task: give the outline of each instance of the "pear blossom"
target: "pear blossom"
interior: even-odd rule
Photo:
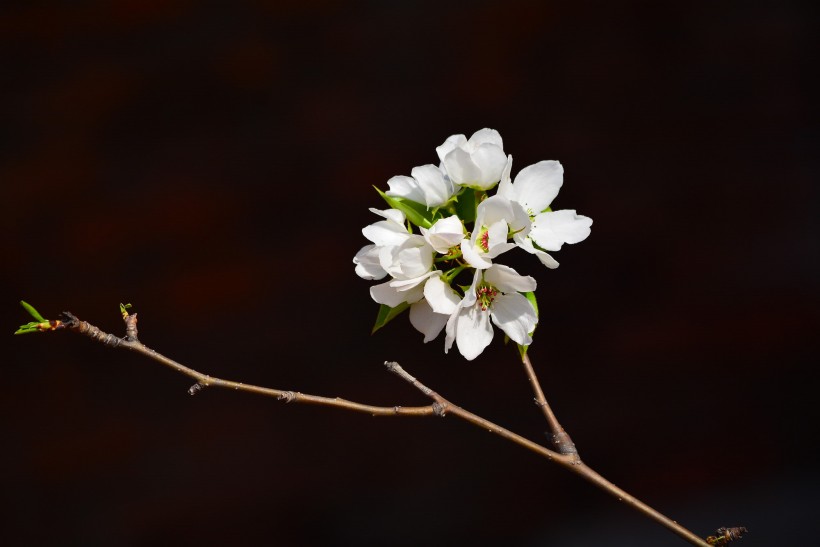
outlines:
[[[429,164],[413,168],[410,176],[395,176],[387,181],[389,189],[385,194],[392,197],[401,197],[417,203],[424,204],[428,207],[438,207],[446,203],[455,193],[456,187],[447,175],[439,167]]]
[[[397,209],[379,210],[371,207],[370,211],[386,219],[365,227],[362,231],[363,235],[374,244],[364,246],[354,257],[353,262],[356,266],[355,270],[356,274],[365,279],[372,280],[382,279],[388,274],[382,266],[379,257],[382,248],[402,244],[411,236],[404,224],[406,215]]]
[[[455,214],[438,220],[428,229],[421,227],[420,230],[426,241],[440,254],[448,254],[451,248],[458,246],[464,238],[464,227],[462,222]]]
[[[457,309],[461,299],[449,285],[438,276],[433,275],[429,278],[424,286],[424,298],[411,305],[409,315],[411,325],[424,335],[424,344],[435,339],[444,328],[449,318]]]
[[[474,360],[491,343],[494,334],[491,322],[501,329],[516,343],[523,346],[529,345],[532,341],[531,335],[538,321],[537,315],[532,304],[521,292],[534,291],[537,283],[532,277],[519,275],[513,268],[498,264],[494,264],[485,270],[476,270],[472,284],[446,323],[445,354],[449,351],[455,341],[460,353],[468,360]]]
[[[439,273],[432,270],[434,249],[419,235],[411,235],[401,245],[387,246],[379,248],[379,262],[382,269],[387,273],[391,275],[393,279],[382,284],[371,287],[370,292],[373,299],[378,303],[394,307],[404,302],[413,303],[423,298],[424,283],[430,276]]]
[[[504,197],[524,208],[532,221],[531,230],[518,232],[513,237],[514,243],[527,252],[534,255],[548,268],[558,268],[558,262],[545,251],[559,251],[563,243],[576,243],[584,240],[590,234],[591,218],[576,214],[575,210],[547,211],[562,186],[564,169],[558,161],[542,161],[522,169],[512,182],[510,178],[512,156],[509,157],[496,195]]]
[[[516,246],[515,243],[508,242],[509,233],[527,233],[530,229],[530,223],[529,218],[523,208],[517,203],[497,195],[484,200],[478,207],[475,227],[469,240],[465,239],[461,242],[461,249],[465,260],[471,266],[478,269],[484,269],[492,266],[492,259]]]
[[[388,180],[389,190],[380,193],[393,208],[384,210],[370,209],[382,218],[361,230],[368,242],[353,258],[356,274],[365,279],[382,281],[370,288],[371,299],[382,305],[375,327],[380,328],[408,307],[410,324],[422,334],[425,344],[445,332],[445,354],[455,343],[465,359],[474,360],[492,342],[495,325],[520,347],[530,345],[538,316],[530,293],[537,287],[534,279],[498,262],[504,253],[517,247],[535,256],[550,269],[559,266],[549,253],[560,250],[562,245],[580,242],[589,236],[592,220],[572,210],[550,210],[563,182],[563,168],[558,161],[542,161],[524,168],[512,179],[512,156],[505,155],[500,135],[493,129],[481,129],[468,139],[463,135],[453,135],[436,149],[441,164],[413,167],[410,176],[397,176]],[[463,275],[472,275],[471,286],[465,287],[455,282]],[[488,192],[498,184],[495,196]]]
[[[469,140],[462,134],[453,135],[446,139],[436,150],[442,165],[451,180],[456,184],[470,188],[486,191],[494,187],[500,181],[503,170],[507,160],[503,150],[503,144],[500,134],[495,130],[485,128],[474,133]]]

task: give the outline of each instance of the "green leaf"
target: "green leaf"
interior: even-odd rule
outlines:
[[[132,308],[132,304],[124,304],[120,303],[119,305],[120,311],[123,317],[127,317],[129,315],[127,311],[128,309]]]
[[[379,195],[393,208],[402,211],[410,222],[418,226],[426,228],[430,228],[433,223],[432,221],[434,212],[426,207],[425,205],[401,198],[392,197],[387,195],[379,189],[374,186]]]
[[[459,218],[465,223],[474,222],[476,218],[477,207],[476,198],[476,193],[473,189],[466,188],[458,196],[456,204],[456,211]]]
[[[31,322],[26,324],[19,327],[17,331],[14,332],[15,335],[29,333],[34,332],[38,332],[41,330],[37,327],[42,323],[40,322]]]
[[[20,303],[23,308],[39,323],[47,322],[47,320],[32,306],[26,302],[21,300]]]
[[[409,304],[406,301],[393,308],[386,305],[382,304],[379,310],[376,321],[371,331],[371,335],[384,326],[393,319],[409,308]]]

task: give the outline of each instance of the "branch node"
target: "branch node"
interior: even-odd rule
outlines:
[[[447,405],[444,403],[438,402],[434,402],[432,405],[433,412],[435,416],[443,417],[446,415]]]
[[[548,434],[556,448],[559,453],[566,455],[571,455],[578,456],[578,450],[568,434],[562,429],[555,433]],[[579,459],[577,463],[581,463]]]
[[[122,318],[126,324],[126,340],[133,342],[138,342],[137,316],[136,312],[132,314],[126,315]]]
[[[285,400],[286,403],[289,403],[295,400],[297,396],[293,391],[285,391],[276,398],[279,400]]]
[[[206,385],[199,382],[197,382],[197,383],[191,386],[188,390],[189,395],[193,396],[194,395],[195,395],[206,387]]]

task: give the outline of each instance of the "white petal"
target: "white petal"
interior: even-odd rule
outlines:
[[[489,312],[481,309],[477,304],[464,309],[460,309],[456,319],[455,332],[455,337],[457,346],[461,354],[468,360],[472,360],[483,352],[484,349],[491,343],[493,336],[493,331],[489,316]]]
[[[437,313],[436,314],[426,301],[423,299],[411,305],[409,313],[409,319],[414,328],[424,335],[424,344],[436,338],[448,321],[449,316]]]
[[[504,331],[512,340],[521,345],[528,345],[533,341],[529,334],[533,331],[537,323],[537,316],[531,303],[522,294],[514,293],[498,296],[493,302],[491,315],[493,323]]]
[[[499,132],[496,130],[488,128],[484,128],[475,132],[470,138],[468,144],[476,148],[482,144],[488,143],[496,146],[499,148],[503,149],[503,142]]]
[[[513,237],[517,245],[522,249],[531,254],[534,254],[540,261],[544,265],[549,268],[554,269],[560,265],[552,256],[545,252],[535,248],[531,239],[525,236],[521,236],[517,235]]]
[[[487,255],[478,251],[476,247],[470,240],[464,239],[461,243],[462,256],[467,263],[474,268],[479,269],[484,269],[489,267],[493,264],[491,261],[484,258]]]
[[[428,164],[423,166],[415,167],[411,173],[413,177],[416,181],[424,197],[424,203],[429,207],[437,207],[442,205],[447,202],[454,192],[454,187],[452,183],[436,166]]]
[[[472,160],[469,153],[461,148],[456,148],[447,154],[443,160],[443,164],[451,180],[455,183],[472,187],[474,186],[481,173],[479,168]]]
[[[369,208],[369,211],[395,223],[403,226],[406,218],[403,212],[396,209],[392,209],[380,210],[373,208]]]
[[[480,173],[474,182],[483,190],[487,190],[491,188],[500,181],[507,159],[502,148],[494,144],[485,143],[480,146],[471,154],[471,158],[474,164],[478,166]]]
[[[398,291],[389,285],[390,282],[380,284],[370,287],[370,294],[373,300],[380,304],[384,304],[391,307],[395,307],[403,302],[407,301],[406,298],[407,294]]]
[[[505,165],[497,191],[496,195],[500,196],[512,201],[515,201],[516,197],[515,191],[510,177],[512,165],[512,156],[508,155],[507,161]]]
[[[507,251],[515,247],[515,244],[507,242],[508,230],[507,222],[502,220],[495,223],[488,228],[488,236],[487,240],[488,244],[488,250],[486,254],[487,258],[494,258]]]
[[[563,168],[558,161],[542,161],[524,168],[517,175],[513,184],[517,195],[515,200],[522,204],[532,215],[537,215],[548,207],[558,194],[563,182]]]
[[[379,248],[375,245],[366,245],[354,256],[353,263],[356,264],[355,273],[364,279],[373,280],[383,279],[388,273],[380,266],[379,259]]]
[[[442,163],[445,157],[453,150],[464,145],[467,141],[466,137],[462,133],[457,135],[453,135],[447,138],[443,144],[436,148],[437,155]]]
[[[405,198],[417,203],[425,204],[425,196],[417,181],[414,178],[405,176],[395,176],[387,181],[389,189],[385,194],[389,196]]]
[[[535,279],[530,276],[523,276],[517,273],[513,268],[500,264],[495,264],[484,272],[484,280],[503,292],[523,292],[534,291],[537,285]]]
[[[395,279],[389,282],[390,286],[396,289],[397,291],[402,292],[408,291],[420,285],[433,276],[440,272],[431,271],[417,277],[408,279]]]
[[[431,270],[434,250],[426,241],[423,236],[415,234],[411,235],[409,235],[401,245],[384,246],[380,248],[379,257],[381,267],[392,276],[398,279],[407,279],[416,278]]]
[[[575,210],[561,210],[559,211],[541,213],[535,217],[530,237],[539,246],[548,251],[559,251],[563,243],[576,243],[582,241],[589,236],[592,222],[590,218],[576,214]]]
[[[461,300],[452,288],[438,276],[431,276],[428,280],[424,287],[424,291],[425,299],[435,313],[450,315],[455,312]]]
[[[456,215],[437,220],[430,229],[420,228],[422,234],[425,239],[438,253],[447,254],[451,248],[459,244],[464,237],[464,230],[462,222]]]

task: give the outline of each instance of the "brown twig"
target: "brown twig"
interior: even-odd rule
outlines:
[[[529,358],[528,353],[524,353],[522,357],[522,362],[529,381],[534,392],[536,405],[540,407],[549,425],[551,440],[559,453],[573,456],[580,463],[580,458],[576,447],[569,435],[560,424],[546,399],[536,374]]]
[[[385,366],[393,373],[412,385],[426,396],[434,401],[432,405],[417,407],[388,407],[368,405],[339,398],[332,398],[274,389],[212,377],[185,366],[147,347],[137,338],[137,314],[122,314],[126,325],[126,337],[120,338],[105,332],[65,311],[65,327],[111,347],[127,349],[142,354],[195,380],[188,392],[193,395],[208,387],[219,387],[258,394],[292,402],[325,406],[366,413],[376,416],[438,416],[453,415],[482,429],[506,439],[566,468],[647,516],[694,545],[701,547],[710,547],[707,542],[605,479],[596,472],[581,462],[576,453],[561,453],[538,444],[456,405],[425,385],[408,373],[397,362],[386,362]],[[530,380],[536,390],[536,398],[553,430],[563,431],[548,406],[532,369],[531,363],[525,357],[525,368],[529,368]]]

